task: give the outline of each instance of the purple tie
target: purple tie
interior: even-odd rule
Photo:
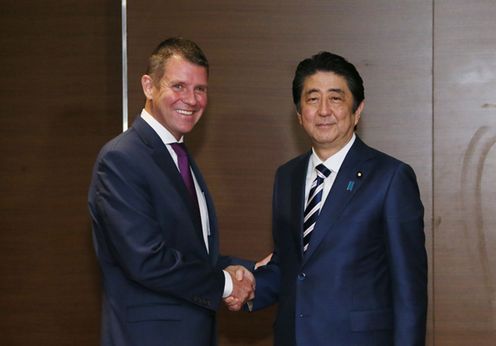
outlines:
[[[184,143],[172,143],[171,146],[177,155],[178,161],[179,170],[186,187],[190,194],[194,204],[198,206],[196,192],[194,184],[191,173],[188,156]]]

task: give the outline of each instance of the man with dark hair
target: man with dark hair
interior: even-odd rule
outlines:
[[[130,128],[106,144],[99,153],[94,169],[89,194],[89,207],[93,225],[94,246],[103,273],[102,331],[101,344],[107,346],[204,346],[216,345],[216,323],[215,312],[224,297],[240,303],[253,296],[254,283],[252,274],[241,265],[252,268],[254,263],[219,255],[218,233],[214,206],[201,173],[183,145],[183,136],[191,131],[202,116],[207,103],[208,62],[202,51],[194,42],[180,38],[172,38],[162,42],[151,55],[147,72],[140,80],[146,100],[143,111]]]
[[[419,346],[425,344],[425,336],[427,301],[427,262],[423,224],[423,209],[414,172],[407,164],[369,147],[360,140],[354,131],[364,107],[364,91],[362,79],[353,65],[340,56],[327,52],[322,52],[302,61],[298,66],[293,80],[293,95],[299,122],[311,140],[313,149],[278,168],[275,178],[273,197],[273,228],[274,250],[272,260],[255,272],[257,292],[252,308],[256,310],[277,302],[278,308],[274,329],[274,341],[276,346],[388,346]]]

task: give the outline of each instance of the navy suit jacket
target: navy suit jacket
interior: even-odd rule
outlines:
[[[221,301],[225,280],[222,269],[231,264],[254,265],[250,262],[219,256],[217,225],[213,203],[199,169],[191,159],[191,165],[208,205],[211,235],[209,241],[211,253],[206,252],[199,213],[194,207],[178,170],[166,147],[156,132],[139,116],[131,128],[106,144],[102,149],[95,164],[89,195],[89,206],[93,227],[94,247],[103,273],[102,345],[176,346],[180,345],[189,346],[216,345],[215,311]]]
[[[305,181],[310,152],[294,159],[279,168],[275,178],[273,197],[273,224],[274,254],[271,263],[255,272],[257,287],[253,309],[259,309],[276,302],[278,307],[274,329],[274,338],[276,346],[354,346],[358,345],[377,346],[419,346],[425,344],[425,336],[427,301],[427,260],[423,227],[423,209],[414,172],[408,165],[367,146],[357,137],[345,159],[322,209],[311,238],[308,250],[303,254],[302,243]]]

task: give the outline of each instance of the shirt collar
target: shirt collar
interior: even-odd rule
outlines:
[[[152,127],[152,128],[157,134],[163,142],[163,143],[167,145],[178,142],[181,143],[184,139],[184,135],[177,141],[174,136],[159,122],[149,113],[144,109],[143,109],[141,113],[141,117],[146,123]]]
[[[311,163],[308,167],[314,171],[316,166],[322,163],[330,170],[334,173],[337,174],[347,154],[351,148],[356,138],[355,132],[352,137],[345,146],[336,153],[323,162],[318,156],[312,147],[312,154],[310,159]]]

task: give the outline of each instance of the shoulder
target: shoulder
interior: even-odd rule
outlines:
[[[372,174],[380,181],[386,182],[389,192],[398,191],[403,191],[405,196],[403,197],[418,197],[419,191],[417,179],[415,172],[411,165],[397,158],[376,149],[368,147],[372,160],[370,160],[373,173]]]
[[[369,146],[362,141],[357,137],[357,147],[355,151],[352,150],[351,152],[361,156],[366,161],[371,161],[377,166],[383,169],[391,170],[396,170],[401,167],[405,168],[410,167],[407,163],[391,155],[377,149]]]
[[[112,139],[107,142],[101,149],[99,153],[99,159],[110,156],[141,156],[146,146],[140,138],[134,128],[131,127],[124,132],[118,135]]]
[[[106,143],[101,149],[97,157],[95,168],[99,171],[103,172],[108,171],[114,171],[126,175],[132,172],[138,172],[143,170],[143,167],[148,167],[151,156],[152,158],[150,149],[146,146],[137,134],[135,130],[132,127],[118,135]]]
[[[304,177],[306,174],[308,163],[311,154],[311,150],[288,161],[277,168],[274,179],[276,183],[288,184],[296,179],[297,180]]]
[[[142,155],[144,151],[154,150],[155,149],[164,147],[160,138],[152,128],[140,117],[138,117],[133,122],[132,126],[106,143],[102,148],[100,154],[121,152],[130,155]]]
[[[294,158],[290,160],[278,167],[277,172],[289,172],[303,168],[306,168],[309,159],[311,154],[311,150],[307,152]]]

